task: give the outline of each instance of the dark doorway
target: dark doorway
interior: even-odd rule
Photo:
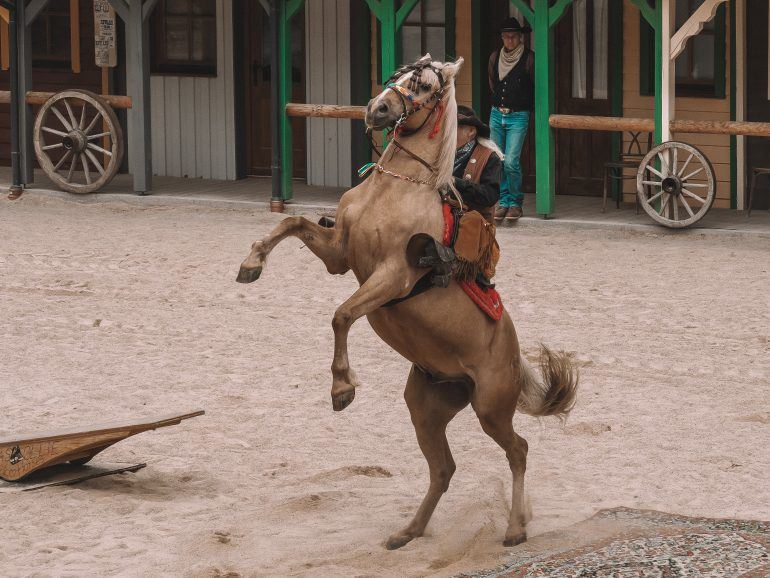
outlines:
[[[746,55],[746,85],[747,121],[770,122],[770,82],[768,78],[770,63],[770,56],[768,52],[768,28],[770,17],[768,13],[769,2],[765,0],[754,0],[746,3]],[[758,137],[746,137],[746,164],[748,179],[752,178],[750,170],[754,167],[770,168],[770,139]],[[770,183],[768,177],[759,177],[756,183],[754,209],[767,208],[770,204]]]
[[[612,116],[612,83],[610,77],[612,66],[610,39],[610,26],[617,20],[613,18],[612,10],[620,10],[620,3],[609,0],[575,0],[572,7],[557,26],[556,35],[557,54],[556,109],[559,114]],[[610,132],[558,130],[556,134],[557,160],[557,194],[602,196],[604,164],[612,159],[612,136]]]
[[[269,16],[260,2],[248,1],[243,3],[243,38],[245,56],[243,60],[243,82],[245,90],[245,162],[246,174],[252,176],[263,176],[271,174],[271,53]],[[305,102],[305,76],[304,16],[301,11],[292,20],[292,93],[291,102]],[[306,137],[304,120],[296,118],[292,120],[293,136],[293,177],[306,178]]]

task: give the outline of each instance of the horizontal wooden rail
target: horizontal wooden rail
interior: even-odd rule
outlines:
[[[770,137],[770,123],[754,122],[722,121],[703,121],[681,120],[675,120],[671,122],[671,130],[676,133],[724,134],[726,135],[747,136]]]
[[[610,131],[619,131],[652,132],[655,128],[654,119],[636,118],[592,116],[570,115],[551,115],[549,119],[549,123],[552,128],[579,130]]]
[[[653,119],[571,115],[551,115],[549,121],[551,128],[578,130],[652,132],[656,129]],[[707,134],[720,134],[742,136],[751,136],[770,137],[770,123],[726,121],[711,121],[673,120],[670,125],[672,133]]]
[[[130,96],[116,95],[100,95],[102,99],[106,101],[113,109],[125,109],[132,108],[132,99]],[[31,91],[27,93],[26,100],[27,104],[36,105],[42,105],[51,97],[58,93],[48,92],[43,92]],[[10,91],[0,91],[0,104],[10,104]]]
[[[351,119],[359,119],[363,120],[365,117],[365,106],[359,106],[332,105],[314,104],[309,104],[287,103],[286,108],[286,114],[291,117],[315,117],[328,118]]]

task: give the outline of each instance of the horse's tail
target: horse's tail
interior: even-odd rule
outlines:
[[[555,353],[541,344],[540,370],[543,376],[538,376],[527,360],[522,356],[520,357],[521,379],[521,390],[517,406],[520,411],[534,417],[557,416],[564,420],[575,405],[579,374],[578,369],[573,363],[569,355],[565,353]]]

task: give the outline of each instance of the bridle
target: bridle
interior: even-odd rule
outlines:
[[[393,90],[402,102],[404,110],[394,126],[392,143],[398,150],[402,150],[409,156],[430,170],[432,174],[436,174],[436,169],[421,157],[411,151],[398,141],[398,137],[402,135],[407,136],[418,132],[423,129],[432,116],[438,111],[438,117],[435,121],[429,138],[433,138],[439,131],[443,116],[444,106],[442,100],[445,94],[445,80],[440,70],[429,63],[418,63],[402,67],[387,81],[385,90]],[[417,92],[424,69],[430,69],[437,77],[439,81],[439,88],[431,93],[427,98],[420,100]],[[361,178],[372,170],[418,184],[430,185],[431,183],[389,171],[379,163],[367,163],[358,173]],[[419,127],[410,130],[407,134],[404,130],[403,123],[414,114],[427,106],[435,102]],[[382,153],[377,148],[373,140],[371,129],[367,129],[367,136],[371,146],[378,156],[382,158]],[[413,73],[409,80],[408,87],[395,83],[407,72]],[[390,159],[397,153],[395,149]]]

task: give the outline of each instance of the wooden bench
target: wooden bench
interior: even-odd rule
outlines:
[[[202,415],[205,411],[199,410],[190,413],[122,422],[118,422],[53,432],[18,435],[0,439],[0,478],[9,481],[16,481],[40,469],[67,462],[80,465],[85,464],[97,454],[112,445],[131,436],[147,431],[178,424],[183,420]]]

